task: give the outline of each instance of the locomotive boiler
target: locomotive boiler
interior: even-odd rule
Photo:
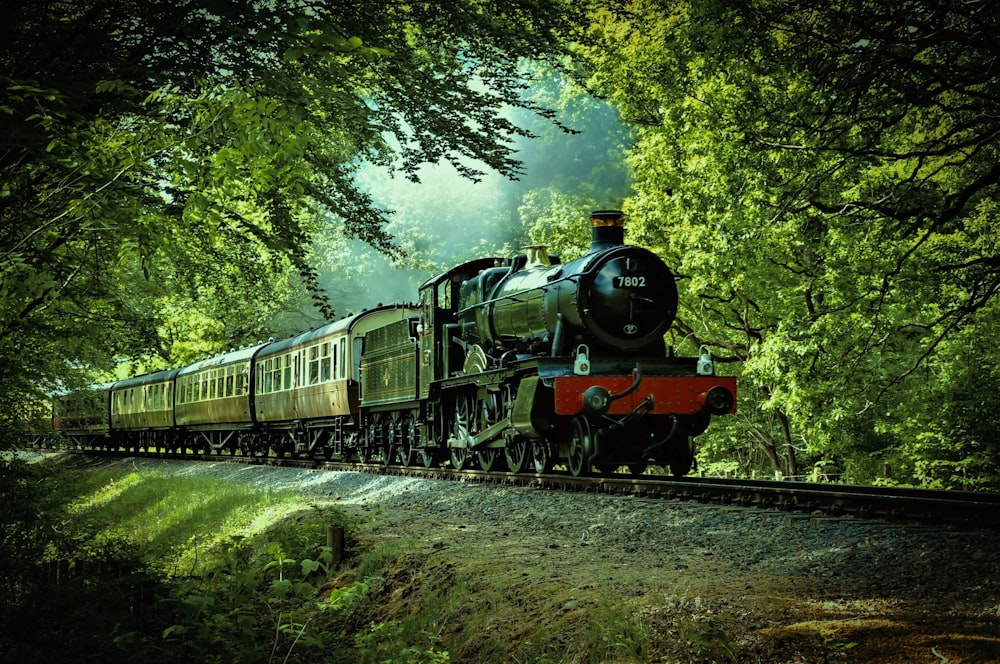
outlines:
[[[462,284],[459,315],[463,338],[501,351],[507,349],[547,349],[553,357],[565,354],[567,347],[585,343],[613,351],[634,352],[663,352],[663,336],[676,316],[678,293],[672,273],[656,255],[646,249],[623,245],[623,213],[616,211],[599,211],[592,214],[593,240],[589,253],[564,265],[539,246],[529,247],[526,254],[515,259],[509,268],[499,267],[485,270]]]

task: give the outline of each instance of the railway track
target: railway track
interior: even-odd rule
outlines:
[[[614,474],[590,477],[573,477],[569,473],[527,474],[384,465],[375,463],[351,463],[295,458],[182,454],[158,452],[106,451],[97,454],[92,451],[71,449],[62,451],[94,457],[139,457],[358,472],[382,475],[571,491],[635,496],[654,499],[698,502],[702,504],[764,510],[776,510],[793,514],[903,522],[974,529],[1000,529],[1000,494],[836,484],[736,479]]]

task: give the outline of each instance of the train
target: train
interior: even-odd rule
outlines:
[[[484,257],[460,264],[420,284],[415,303],[382,304],[285,339],[230,350],[188,366],[146,374],[62,395],[53,401],[52,427],[72,445],[91,450],[158,450],[202,454],[277,455],[371,463],[542,474],[562,465],[575,477],[624,469],[641,474],[651,465],[667,468],[675,476],[687,475],[695,465],[694,438],[706,430],[712,418],[737,411],[737,379],[716,374],[712,355],[703,347],[696,356],[680,357],[664,341],[678,310],[678,291],[674,274],[656,253],[624,243],[624,212],[600,209],[590,215],[591,247],[581,258],[564,263],[541,246],[530,246],[514,257]]]

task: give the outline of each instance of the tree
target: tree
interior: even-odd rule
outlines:
[[[609,99],[636,128],[637,144],[630,156],[636,193],[626,205],[647,241],[677,259],[690,296],[679,326],[690,339],[740,363],[745,393],[759,395],[755,403],[742,402],[755,438],[785,472],[796,473],[796,455],[851,454],[845,423],[862,421],[877,431],[886,405],[904,402],[921,386],[921,366],[940,361],[943,344],[966,328],[987,324],[979,313],[994,300],[1000,280],[997,234],[991,222],[996,210],[1000,124],[994,112],[999,86],[990,66],[998,57],[993,39],[1000,12],[991,2],[840,0],[820,6],[775,0],[695,3],[643,1],[607,4],[593,13],[593,29],[581,50],[580,80]]]
[[[280,306],[297,273],[325,318],[334,314],[305,258],[311,239],[329,218],[339,219],[346,233],[390,253],[394,247],[384,228],[386,216],[354,182],[355,170],[364,160],[389,164],[398,152],[401,171],[414,178],[422,162],[447,160],[473,179],[488,167],[513,176],[518,171],[507,140],[524,132],[498,112],[503,104],[515,105],[527,79],[514,65],[519,58],[555,52],[568,10],[560,0],[496,3],[474,0],[449,3],[231,2],[227,0],[83,0],[79,2],[13,1],[0,9],[0,117],[4,118],[0,176],[0,364],[36,387],[49,390],[74,354],[54,340],[93,333],[85,345],[102,349],[86,359],[108,362],[113,356],[157,355],[176,362],[159,311],[193,301],[213,320],[260,320]],[[221,325],[211,346],[252,339],[260,326]],[[48,349],[45,357],[17,355],[21,345]]]

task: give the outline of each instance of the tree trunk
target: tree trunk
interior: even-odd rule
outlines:
[[[786,414],[779,409],[776,413],[782,428],[782,435],[787,456],[787,475],[792,476],[797,475],[797,463],[795,450],[792,441],[789,424]]]

